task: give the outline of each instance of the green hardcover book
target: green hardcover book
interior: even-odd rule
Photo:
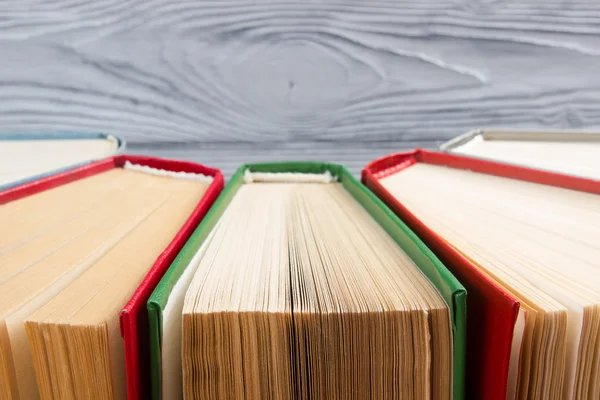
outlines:
[[[182,394],[182,339],[183,309],[185,296],[199,261],[210,246],[211,236],[217,229],[221,218],[242,186],[247,184],[248,174],[327,174],[365,210],[387,234],[431,282],[449,309],[451,332],[451,357],[448,368],[451,375],[448,397],[461,400],[464,395],[464,375],[466,316],[466,290],[410,229],[374,195],[342,166],[334,164],[307,162],[276,163],[243,165],[234,175],[205,218],[198,227],[162,279],[148,301],[148,308],[150,327],[150,353],[152,377],[152,393],[154,400]],[[400,343],[404,338],[398,337]],[[399,382],[404,385],[410,382]]]

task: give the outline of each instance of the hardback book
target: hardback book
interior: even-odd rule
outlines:
[[[9,188],[85,164],[112,156],[122,152],[126,143],[121,139],[111,135],[84,133],[42,133],[38,134],[26,133],[12,134],[0,133],[0,190]]]
[[[569,176],[445,153],[417,150],[413,152],[394,154],[372,162],[363,171],[362,180],[410,226],[469,291],[466,360],[467,398],[504,399],[567,399],[600,398],[600,337],[598,329],[600,322],[600,253],[597,242],[600,224],[600,183],[590,179]]]
[[[600,179],[600,133],[577,131],[491,130],[478,129],[459,136],[445,143],[440,147],[441,151],[532,168],[598,180]]]
[[[229,399],[354,398],[463,398],[466,315],[466,291],[412,231],[342,166],[322,163],[287,163],[242,165],[161,280],[148,302],[151,347],[152,393],[154,399],[193,398]]]
[[[142,377],[147,370],[148,350],[148,329],[145,303],[154,286],[223,187],[223,179],[219,171],[192,163],[137,156],[119,155],[11,188],[0,192],[0,294],[0,398],[18,399],[49,398],[121,399],[138,397],[149,384],[149,376]]]

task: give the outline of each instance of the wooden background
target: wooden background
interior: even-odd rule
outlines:
[[[229,175],[241,162],[288,159],[314,159],[347,163],[355,173],[369,160],[393,151],[417,146],[434,147],[451,137],[476,127],[539,127],[600,129],[600,1],[519,0],[456,0],[452,1],[394,0],[254,0],[1,0],[0,5],[0,130],[6,132],[89,131],[114,133],[127,139],[130,151],[189,159],[220,167]]]

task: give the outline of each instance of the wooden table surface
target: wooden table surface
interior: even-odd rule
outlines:
[[[417,146],[434,147],[451,137],[476,127],[600,128],[600,1],[498,0],[419,1],[293,0],[7,0],[0,2],[0,132],[55,131],[101,131],[126,137],[131,151],[192,159],[225,168],[229,172],[242,162],[287,158],[322,159],[347,163],[355,171],[368,160],[392,151]]]

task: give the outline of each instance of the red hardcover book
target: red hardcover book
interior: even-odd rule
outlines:
[[[213,177],[212,182],[202,198],[174,238],[159,256],[129,301],[124,306],[120,314],[121,335],[124,340],[126,367],[127,391],[129,399],[144,399],[150,396],[149,348],[148,341],[149,337],[146,304],[150,295],[171,263],[218,196],[224,185],[223,174],[218,170],[190,162],[169,160],[151,157],[127,155],[116,156],[20,185],[0,192],[0,205],[62,185],[116,168],[123,167],[126,162],[165,171],[194,173]]]
[[[414,151],[390,155],[374,161],[365,167],[362,172],[362,181],[413,229],[467,289],[467,308],[468,312],[466,362],[466,388],[467,398],[482,399],[505,399],[507,394],[511,348],[520,305],[518,301],[489,278],[421,221],[385,189],[379,179],[409,168],[416,163],[426,163],[467,170],[493,175],[594,193],[600,193],[599,183],[589,179],[570,177],[564,175],[525,168],[444,153],[439,153],[418,149]]]

